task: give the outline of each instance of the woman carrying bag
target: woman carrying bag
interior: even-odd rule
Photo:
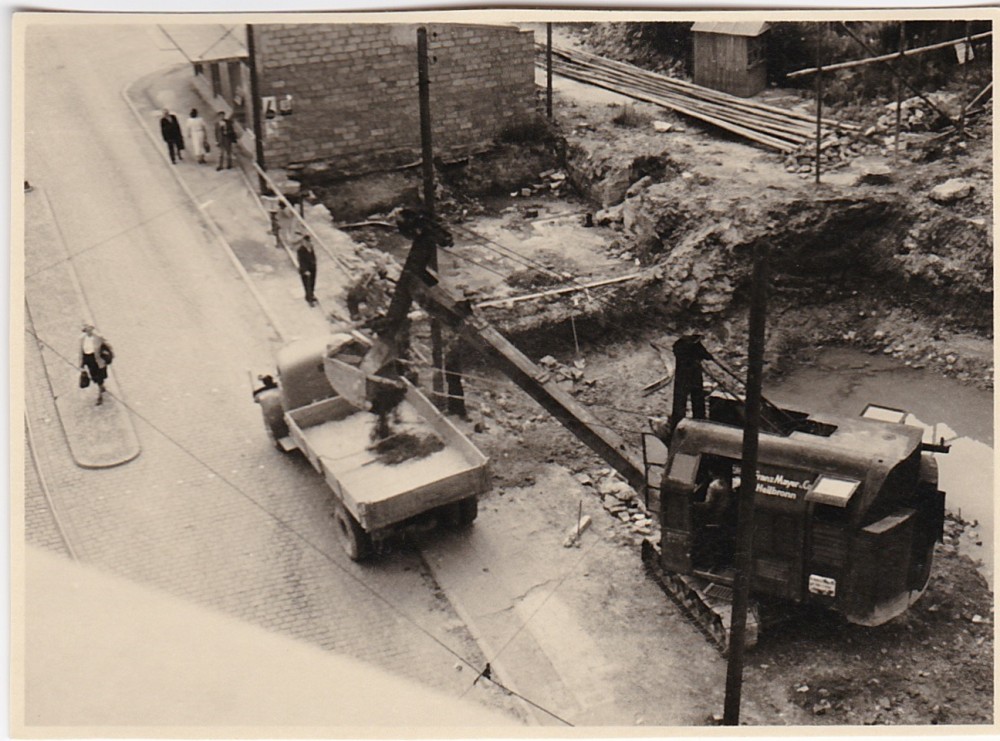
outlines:
[[[98,395],[96,404],[100,406],[103,402],[104,384],[107,377],[107,367],[112,362],[114,355],[110,344],[100,335],[96,331],[92,324],[86,323],[82,329],[83,333],[80,340],[80,366],[81,370],[80,383],[81,388],[86,388],[92,382],[98,386]]]

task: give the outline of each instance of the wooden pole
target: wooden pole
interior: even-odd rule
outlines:
[[[912,92],[922,100],[942,118],[952,126],[957,127],[957,123],[929,98],[906,79],[901,70],[897,69],[894,62],[890,62],[888,66],[889,71],[893,75]],[[839,25],[848,35],[866,51],[871,54],[874,54],[872,47],[851,30],[849,26],[844,22],[840,20]],[[895,53],[879,61],[894,60],[898,55]],[[945,44],[941,46],[954,45],[952,44]]]
[[[821,151],[822,129],[822,105],[823,83],[823,71],[821,65],[822,24],[817,23],[816,42],[816,65],[817,69],[816,82],[816,112],[815,155],[815,183],[819,186],[821,179]]]
[[[249,23],[246,28],[247,45],[250,81],[251,115],[255,144],[255,151],[256,161],[260,171],[266,171],[263,142],[263,135],[261,119],[259,81],[256,59],[254,26]],[[269,188],[262,174],[258,174],[259,191],[263,194]]]
[[[739,726],[746,628],[751,576],[754,506],[760,421],[763,360],[765,339],[768,249],[761,245],[755,248],[749,324],[748,364],[745,405],[746,421],[743,436],[736,542],[734,594],[728,657],[724,714],[724,725]]]
[[[969,21],[965,21],[966,40],[964,50],[963,72],[962,93],[961,99],[962,99],[959,124],[959,131],[961,136],[965,137],[965,127],[967,106],[966,102],[968,94],[968,71],[970,59],[969,58],[971,50],[971,38],[969,34]]]
[[[901,128],[902,82],[896,77],[896,110],[894,151],[893,162],[895,166],[898,162]],[[905,43],[905,21],[901,21],[899,29],[899,43],[898,50],[900,58],[903,56]]]
[[[903,56],[908,57],[956,45],[961,43],[981,40],[992,36],[992,32],[984,32],[968,37],[939,43],[923,47],[917,47],[904,51]],[[898,53],[876,56],[872,56],[865,59],[827,65],[824,69],[829,72],[881,62],[893,61],[897,58]],[[818,72],[817,68],[809,68],[787,73],[786,80]]]
[[[546,23],[546,106],[547,118],[551,121],[553,117],[553,109],[552,105],[553,91],[552,28],[552,22]]]
[[[433,156],[427,31],[424,26],[417,29],[418,65],[418,81],[420,112],[420,130],[421,136],[424,210],[428,219],[435,219],[435,188]],[[439,320],[432,318],[430,322],[430,328],[432,351],[432,363],[435,369],[432,378],[432,385],[435,403],[440,407],[446,407],[442,328]],[[427,265],[433,270],[437,270],[438,266],[437,250],[436,245]]]

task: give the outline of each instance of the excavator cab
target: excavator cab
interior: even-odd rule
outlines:
[[[759,442],[754,505],[751,592],[755,597],[825,607],[842,613],[851,623],[879,625],[903,612],[923,592],[928,580],[934,544],[943,535],[944,493],[937,489],[937,469],[933,454],[947,451],[947,447],[923,442],[924,429],[905,423],[906,412],[869,406],[859,418],[842,418],[783,409],[767,402],[764,406]],[[709,585],[732,586],[744,420],[743,403],[738,393],[728,389],[707,399],[708,416],[672,420],[667,457],[655,478],[660,496],[660,567]],[[687,389],[675,388],[675,394],[698,398]],[[700,373],[687,372],[687,378],[700,378]],[[675,398],[675,412],[685,406]]]

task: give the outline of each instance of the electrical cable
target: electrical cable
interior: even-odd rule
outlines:
[[[476,672],[476,665],[453,649],[423,626],[414,618],[356,575],[351,572],[319,546],[278,515],[272,512],[258,500],[249,494],[189,448],[173,437],[133,407],[112,393],[106,393],[132,415],[143,421],[154,431],[198,464],[211,473],[223,483],[300,541],[311,550],[333,565],[362,588],[397,614],[419,632],[426,636],[452,656]],[[490,681],[504,691],[550,715],[555,719],[569,726],[574,725],[551,711],[491,678]],[[25,326],[25,332],[69,366],[75,369],[77,365],[40,337],[31,329]]]
[[[514,641],[540,612],[545,605],[556,593],[569,577],[575,573],[583,560],[600,540],[594,539],[580,554],[576,560],[568,567],[563,575],[552,589],[530,615],[525,618],[517,629],[492,656],[487,665],[495,661]],[[461,697],[465,697],[475,682],[466,689]]]
[[[35,277],[53,268],[61,265],[121,237],[130,232],[143,227],[160,218],[180,209],[189,207],[191,202],[185,202],[171,207],[155,214],[97,242],[72,253],[67,252],[67,256],[46,265],[25,276],[25,280]],[[199,195],[206,196],[225,186],[223,184],[215,186],[204,193]]]
[[[444,371],[444,373],[463,378],[471,381],[505,389],[509,388],[508,382],[452,371]],[[602,427],[623,434],[643,434],[642,430],[619,427],[598,421],[588,422],[596,427]],[[414,366],[435,370],[432,364],[407,360],[402,362]],[[648,412],[643,412],[636,410],[630,410],[616,409],[619,411],[644,417],[655,416]],[[450,398],[464,398],[439,392],[429,391],[432,395]],[[597,406],[610,406],[601,404],[592,404],[580,401],[581,405],[586,407]],[[616,407],[608,407],[614,409]]]

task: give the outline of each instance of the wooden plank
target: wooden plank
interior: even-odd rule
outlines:
[[[562,75],[600,86],[642,100],[700,117],[717,124],[717,119],[721,119],[745,128],[790,141],[794,148],[814,138],[809,128],[805,127],[797,121],[789,124],[783,122],[765,123],[753,117],[747,118],[724,107],[713,106],[711,110],[706,110],[705,104],[682,95],[672,94],[667,95],[657,94],[655,99],[636,93],[631,81],[616,74],[597,71],[584,65],[572,64],[572,71],[561,65],[559,71]],[[760,142],[784,151],[789,151],[788,146],[769,141]],[[612,80],[606,79],[609,74]]]
[[[731,105],[732,101],[718,102],[710,100],[699,101],[653,81],[645,81],[633,79],[623,73],[608,71],[609,79],[619,81],[623,87],[632,87],[666,97],[676,97],[712,111],[726,112],[738,118],[743,111],[739,105]],[[778,124],[780,128],[787,128],[791,130],[798,130],[811,136],[812,124],[768,111],[752,111],[750,117],[746,119],[747,125],[756,120]],[[604,76],[600,73],[595,73],[599,78]]]
[[[891,61],[901,57],[912,56],[964,43],[968,41],[974,42],[992,36],[992,30],[968,37],[964,37],[927,46],[908,49],[899,52],[829,65],[821,68],[823,72],[852,68],[875,63]],[[816,73],[820,69],[815,67],[795,71],[787,74],[785,79],[790,79]]]
[[[752,109],[757,109],[804,121],[812,124],[816,117],[759,102],[736,97],[689,82],[651,72],[635,66],[576,50],[559,49],[555,52],[563,58],[596,67],[610,68],[646,79],[652,79],[695,97],[701,97]],[[851,130],[860,130],[861,126],[849,122],[824,120],[823,125],[832,127],[837,126]]]
[[[797,149],[795,144],[758,133],[748,128],[704,114],[695,108],[661,98],[632,92],[624,93],[630,97],[659,105],[677,111],[727,130],[731,132],[783,152],[789,152]],[[617,92],[622,92],[619,88],[609,83],[598,81],[588,76],[574,74],[563,71],[559,74]]]
[[[583,284],[565,287],[529,294],[511,297],[484,300],[475,304],[476,308],[485,308],[503,306],[509,303],[515,303],[590,289],[628,281],[641,277],[640,273],[639,273]]]

